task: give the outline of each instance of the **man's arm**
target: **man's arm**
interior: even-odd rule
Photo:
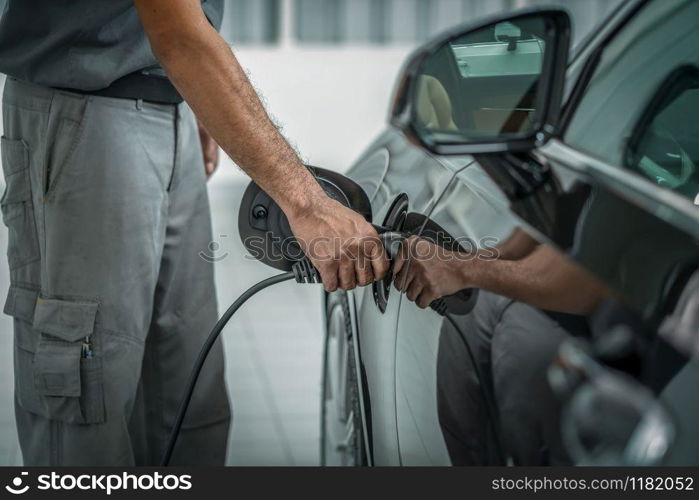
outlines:
[[[435,299],[453,294],[465,288],[485,289],[541,309],[583,315],[589,314],[605,299],[612,295],[610,290],[592,275],[552,248],[541,244],[527,256],[518,260],[484,260],[477,257],[469,259],[463,255],[450,257],[451,252],[434,252],[428,247],[433,244],[423,239],[412,237],[404,247],[402,255],[397,258],[394,267],[394,281],[396,287],[406,292],[408,299],[415,302],[422,308],[428,307]],[[406,265],[408,252],[412,247],[410,265]]]
[[[498,258],[502,260],[520,260],[531,254],[540,244],[526,232],[520,228],[516,228],[508,238],[497,247]]]
[[[229,47],[207,20],[198,0],[134,0],[154,53],[175,86],[222,149],[257,183],[278,203],[289,219],[294,234],[307,252],[312,248],[314,255],[308,255],[321,273],[325,287],[330,291],[339,287],[350,289],[358,285],[366,285],[384,276],[388,266],[384,251],[373,228],[362,217],[328,197],[269,118],[256,93]]]
[[[573,314],[588,315],[604,300],[612,296],[612,292],[595,277],[559,252],[548,246],[542,244],[530,255],[519,261],[511,261],[499,260],[477,264],[477,282],[479,287],[530,305],[542,309]]]

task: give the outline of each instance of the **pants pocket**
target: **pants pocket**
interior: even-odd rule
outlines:
[[[6,188],[0,203],[4,223],[8,229],[8,246],[7,253],[10,270],[12,270],[38,260],[40,256],[32,199],[29,164],[29,153],[26,143],[21,140],[11,140],[3,136],[0,140],[0,146],[3,171],[6,183]]]
[[[17,287],[11,287],[5,312],[15,317],[15,372],[17,401],[22,408],[51,420],[72,424],[93,424],[105,421],[102,369],[102,360],[88,347],[93,340],[94,326],[98,303],[36,298],[33,313],[28,312],[29,293],[39,294]]]
[[[61,91],[55,92],[48,120],[45,165],[43,176],[44,199],[48,201],[53,199],[62,178],[66,170],[72,170],[75,166],[72,159],[87,127],[87,115],[90,108],[86,96]]]

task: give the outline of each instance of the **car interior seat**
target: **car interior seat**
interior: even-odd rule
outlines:
[[[427,75],[421,75],[418,80],[417,109],[418,118],[423,125],[429,129],[448,131],[457,131],[457,127],[454,121],[452,103],[450,98],[443,85],[437,78]]]

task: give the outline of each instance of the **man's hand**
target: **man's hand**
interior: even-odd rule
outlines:
[[[405,292],[408,299],[424,309],[430,306],[433,301],[442,297],[452,295],[461,290],[475,286],[475,277],[480,261],[476,257],[444,249],[424,239],[412,236],[403,243],[400,254],[395,257],[393,269],[394,286],[400,291]]]
[[[328,197],[321,194],[312,206],[301,213],[289,215],[290,226],[302,248],[313,264],[320,272],[326,290],[330,292],[335,291],[338,287],[349,291],[358,286],[365,286],[385,276],[388,270],[388,261],[383,247],[374,228],[360,215]]]
[[[218,166],[219,160],[219,146],[200,121],[197,121],[199,134],[204,161],[204,165],[207,179],[212,176]]]

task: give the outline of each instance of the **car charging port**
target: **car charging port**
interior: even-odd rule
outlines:
[[[409,200],[408,195],[404,193],[397,196],[392,203],[385,217],[382,225],[386,232],[382,236],[382,240],[387,251],[393,258],[392,249],[397,253],[398,248],[393,249],[389,247],[401,243],[398,239],[387,241],[391,234],[398,234],[403,232],[408,212]],[[392,274],[389,269],[389,272],[383,280],[377,281],[372,284],[372,289],[374,300],[382,314],[386,311],[392,280]]]

